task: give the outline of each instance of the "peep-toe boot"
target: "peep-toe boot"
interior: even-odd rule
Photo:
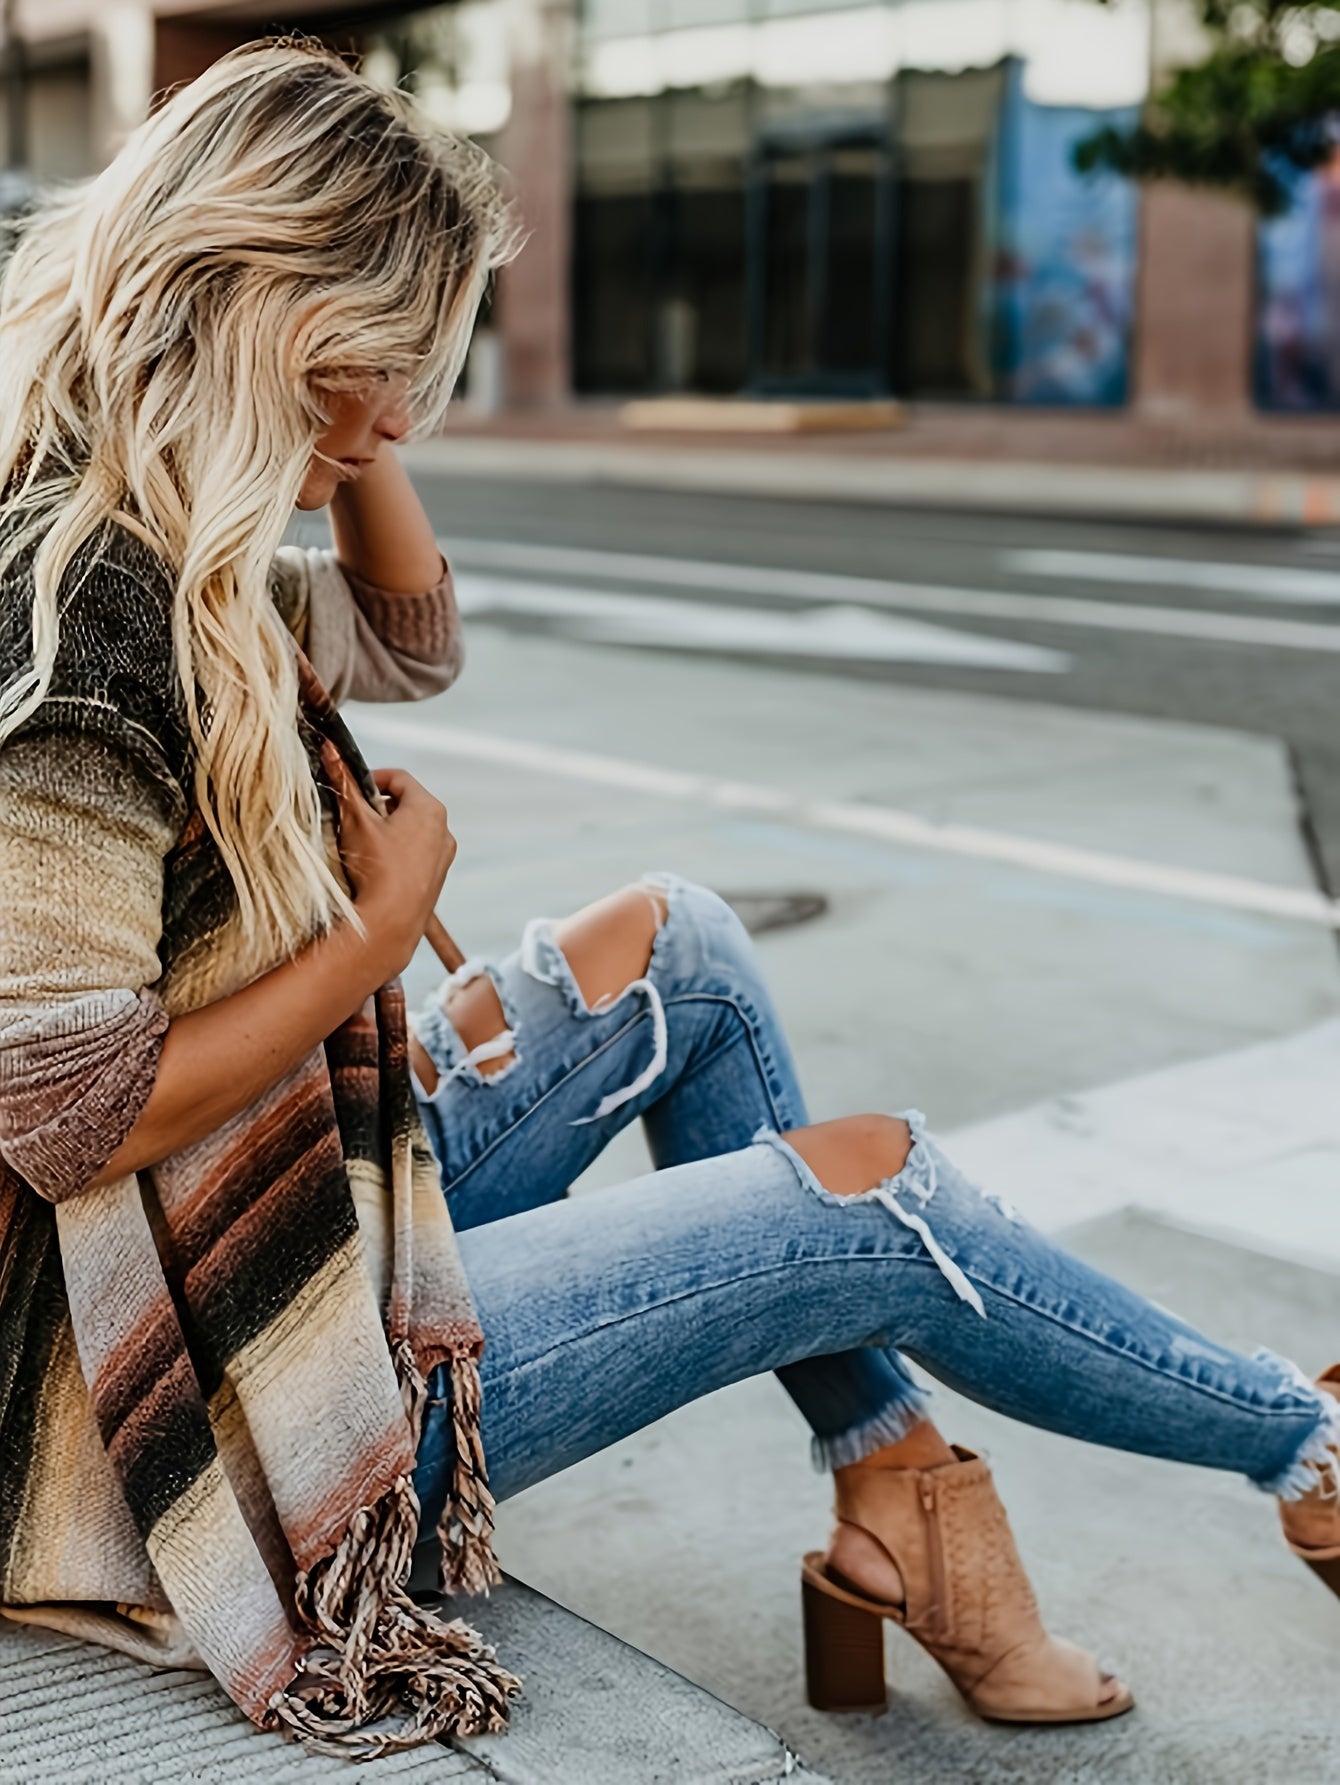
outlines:
[[[841,1471],[836,1478],[836,1520],[874,1540],[902,1579],[902,1598],[896,1603],[874,1598],[839,1572],[821,1551],[803,1558],[802,1589],[808,1697],[821,1710],[882,1710],[886,1704],[883,1620],[899,1625],[939,1664],[971,1708],[985,1718],[1010,1723],[1076,1723],[1112,1718],[1132,1708],[1132,1694],[1084,1651],[1047,1635],[987,1464],[979,1456],[955,1446],[956,1462],[924,1470],[887,1469],[863,1463]]]

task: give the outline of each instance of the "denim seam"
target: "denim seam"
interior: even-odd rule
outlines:
[[[966,1271],[966,1275],[990,1293],[1032,1314],[1040,1316],[1060,1328],[1099,1345],[1112,1356],[1137,1364],[1148,1372],[1169,1379],[1234,1408],[1269,1417],[1291,1417],[1311,1411],[1325,1413],[1325,1408],[1319,1403],[1315,1410],[1301,1400],[1291,1408],[1267,1407],[1248,1402],[1160,1364],[1137,1352],[1121,1348],[1097,1331],[1063,1318],[1052,1310],[1026,1300],[972,1271]]]
[[[848,1267],[855,1263],[877,1263],[900,1262],[939,1272],[933,1260],[915,1253],[879,1252],[837,1257],[826,1255],[797,1257],[753,1271],[702,1284],[601,1321],[563,1340],[563,1345],[585,1341],[622,1324],[706,1294],[790,1270],[797,1265]],[[1240,1411],[1267,1417],[1295,1417],[1310,1410],[1304,1402],[1290,1409],[1264,1407],[1239,1400],[1158,1365],[1136,1353],[1121,1351],[1093,1330],[1071,1324],[1050,1311],[1024,1301],[972,1272],[968,1274],[985,1290],[1102,1347],[1112,1355],[1141,1366],[1152,1374],[1167,1377],[1184,1387],[1193,1389]],[[507,1378],[544,1362],[559,1345],[507,1369]],[[1324,1417],[1325,1407],[1317,1409]]]
[[[736,1015],[749,1041],[769,1108],[777,1125],[781,1124],[781,1116],[771,1082],[776,1066],[760,1039],[761,1025],[752,1006],[745,1000],[733,995],[701,992],[694,992],[666,998],[667,1007],[680,1004],[712,1003],[726,1006]],[[677,1087],[689,1083],[728,1047],[735,1044],[731,1041],[723,1043],[696,1066],[693,1073],[677,1081]]]

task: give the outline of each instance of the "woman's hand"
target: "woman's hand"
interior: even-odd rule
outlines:
[[[456,842],[449,829],[445,807],[408,773],[398,769],[377,770],[373,777],[388,809],[380,813],[366,800],[339,752],[328,741],[322,748],[323,764],[339,800],[339,850],[369,942],[386,964],[388,978],[400,973],[409,963],[432,914],[456,852]]]

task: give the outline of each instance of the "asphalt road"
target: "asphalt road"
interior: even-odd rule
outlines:
[[[907,510],[625,488],[421,475],[418,484],[453,559],[475,625],[490,625],[685,654],[765,661],[844,675],[1202,724],[1277,737],[1288,744],[1300,796],[1300,814],[1322,883],[1334,894],[1340,884],[1340,536],[1280,530],[1192,528]]]

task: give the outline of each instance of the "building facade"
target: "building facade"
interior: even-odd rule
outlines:
[[[1171,0],[1079,0],[458,0],[446,5],[337,7],[289,0],[282,19],[359,55],[374,80],[406,84],[440,123],[479,139],[510,170],[530,234],[524,254],[502,274],[489,326],[501,380],[471,368],[479,392],[522,408],[593,396],[678,392],[881,396],[1142,408],[1171,416],[1247,404],[1316,409],[1339,402],[1340,171],[1304,182],[1290,217],[1261,231],[1236,203],[1174,189],[1138,193],[1110,176],[1086,181],[1072,170],[1074,144],[1103,124],[1134,118],[1155,68],[1186,52]],[[175,0],[7,0],[7,68],[0,108],[9,163],[24,162],[38,180],[74,177],[98,167],[165,86],[191,78],[225,49],[274,28],[273,0],[190,5]]]

